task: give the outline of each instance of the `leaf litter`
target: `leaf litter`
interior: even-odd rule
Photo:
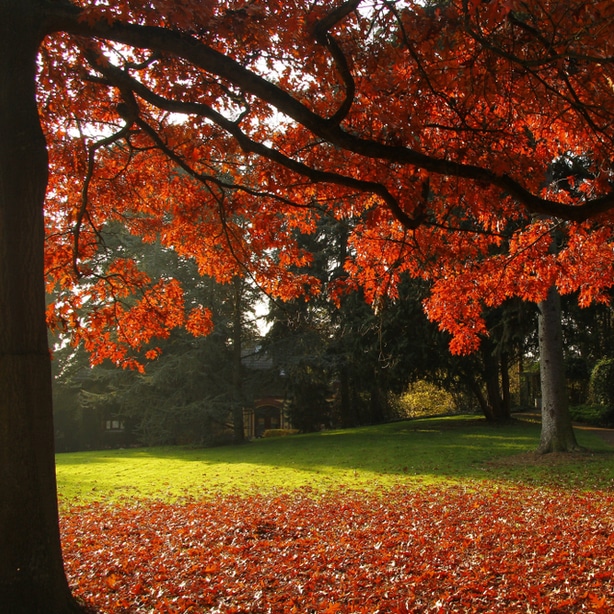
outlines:
[[[602,614],[614,611],[614,492],[585,492],[503,485],[474,485],[410,489],[399,488],[377,494],[352,491],[321,493],[314,491],[273,496],[229,496],[172,503],[144,500],[108,505],[98,502],[65,510],[62,520],[65,566],[74,594],[101,614],[152,613],[419,613],[463,613],[486,612],[569,614],[579,612]]]

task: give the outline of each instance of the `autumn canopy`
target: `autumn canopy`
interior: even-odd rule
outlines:
[[[480,313],[512,296],[538,302],[553,284],[562,292],[578,292],[581,305],[601,298],[612,283],[612,151],[614,96],[614,8],[611,3],[503,1],[479,2],[466,0],[440,2],[324,3],[298,2],[120,2],[53,9],[65,32],[48,37],[42,46],[39,102],[52,160],[47,203],[47,277],[66,293],[49,319],[73,327],[97,358],[131,365],[131,355],[153,336],[183,323],[196,334],[209,330],[207,306],[182,306],[181,289],[172,279],[149,280],[125,259],[102,271],[97,263],[99,230],[110,220],[119,220],[134,233],[169,246],[198,261],[200,271],[225,282],[237,274],[251,275],[268,293],[286,300],[304,292],[328,292],[335,298],[350,284],[362,286],[374,304],[384,295],[394,297],[396,280],[405,272],[434,282],[426,312],[454,335],[451,348],[458,353],[474,350],[486,330]],[[288,266],[310,260],[296,245],[296,231],[310,232],[321,214],[344,220],[352,231],[346,281],[324,289],[309,275],[289,275]],[[87,296],[71,293],[80,278],[90,279]],[[121,302],[134,292],[139,298],[126,309]]]

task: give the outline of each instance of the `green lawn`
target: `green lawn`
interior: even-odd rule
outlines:
[[[530,454],[536,447],[539,437],[539,425],[519,421],[505,426],[493,426],[476,416],[463,416],[408,421],[376,426],[254,441],[243,446],[199,449],[181,447],[147,448],[57,454],[57,478],[61,501],[66,504],[137,497],[171,500],[184,497],[208,497],[223,493],[282,493],[298,489],[319,491],[343,488],[351,490],[384,490],[399,485],[416,486],[459,481],[507,481],[546,486],[568,486],[585,490],[612,488],[614,484],[614,450],[590,432],[577,431],[579,443],[591,451],[580,455],[536,457]]]

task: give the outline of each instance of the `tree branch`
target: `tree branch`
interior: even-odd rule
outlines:
[[[415,217],[410,216],[403,210],[395,197],[380,183],[361,180],[339,173],[318,170],[285,155],[279,151],[253,140],[241,130],[238,123],[228,119],[207,105],[200,103],[186,102],[167,99],[155,93],[123,70],[109,64],[100,63],[92,52],[86,52],[94,67],[121,90],[129,90],[158,108],[169,112],[198,115],[209,119],[228,132],[246,153],[253,153],[270,160],[317,183],[327,183],[350,188],[365,193],[371,193],[380,197],[400,223],[409,228],[417,228],[425,219],[422,215]],[[197,173],[175,154],[165,147],[160,139],[153,136],[150,127],[146,132],[167,155],[199,181],[213,181],[210,176],[205,177]]]
[[[235,60],[208,46],[192,36],[165,28],[103,21],[92,23],[80,20],[73,10],[65,10],[61,18],[56,12],[56,25],[71,33],[101,38],[178,57],[190,62],[195,66],[226,80],[246,92],[258,98],[305,127],[315,135],[336,147],[372,159],[377,159],[416,167],[435,174],[457,177],[499,188],[525,207],[527,211],[574,221],[582,221],[614,209],[614,191],[597,198],[570,205],[543,198],[526,189],[519,181],[506,174],[501,174],[484,167],[431,156],[405,146],[391,146],[350,134],[328,119],[321,117],[288,93],[245,67]],[[371,182],[366,182],[331,172],[315,170],[247,137],[236,125],[211,110],[210,118],[231,133],[245,150],[267,157],[315,181],[324,181],[370,191],[381,196],[401,223],[413,227],[417,222],[404,213],[385,186]],[[188,103],[164,101],[164,108],[176,110],[187,108]],[[345,3],[346,8],[353,3]]]
[[[323,18],[318,21],[314,29],[314,33],[316,41],[326,47],[330,52],[337,66],[338,71],[345,85],[346,94],[343,102],[337,111],[330,119],[331,122],[338,124],[342,122],[349,112],[352,106],[355,95],[355,83],[349,67],[347,59],[341,48],[329,31],[352,12],[356,10],[362,0],[350,0],[331,11]]]

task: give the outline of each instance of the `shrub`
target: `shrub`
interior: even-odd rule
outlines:
[[[406,417],[412,418],[453,413],[456,408],[452,394],[435,385],[425,381],[418,381],[411,385],[406,393],[402,395],[399,401],[399,405]]]
[[[299,432],[298,429],[283,429],[271,429],[265,430],[263,434],[263,438],[280,437],[296,434]]]
[[[610,407],[601,405],[589,404],[580,405],[570,406],[570,414],[573,421],[598,426],[610,426],[613,421],[613,415]]]
[[[593,402],[599,405],[605,406],[614,407],[614,358],[605,358],[597,362],[592,371],[590,379],[590,396]]]
[[[595,404],[600,407],[600,415],[599,420],[596,424],[603,426],[614,426],[614,358],[604,358],[597,363],[591,372],[589,393],[591,401]]]

